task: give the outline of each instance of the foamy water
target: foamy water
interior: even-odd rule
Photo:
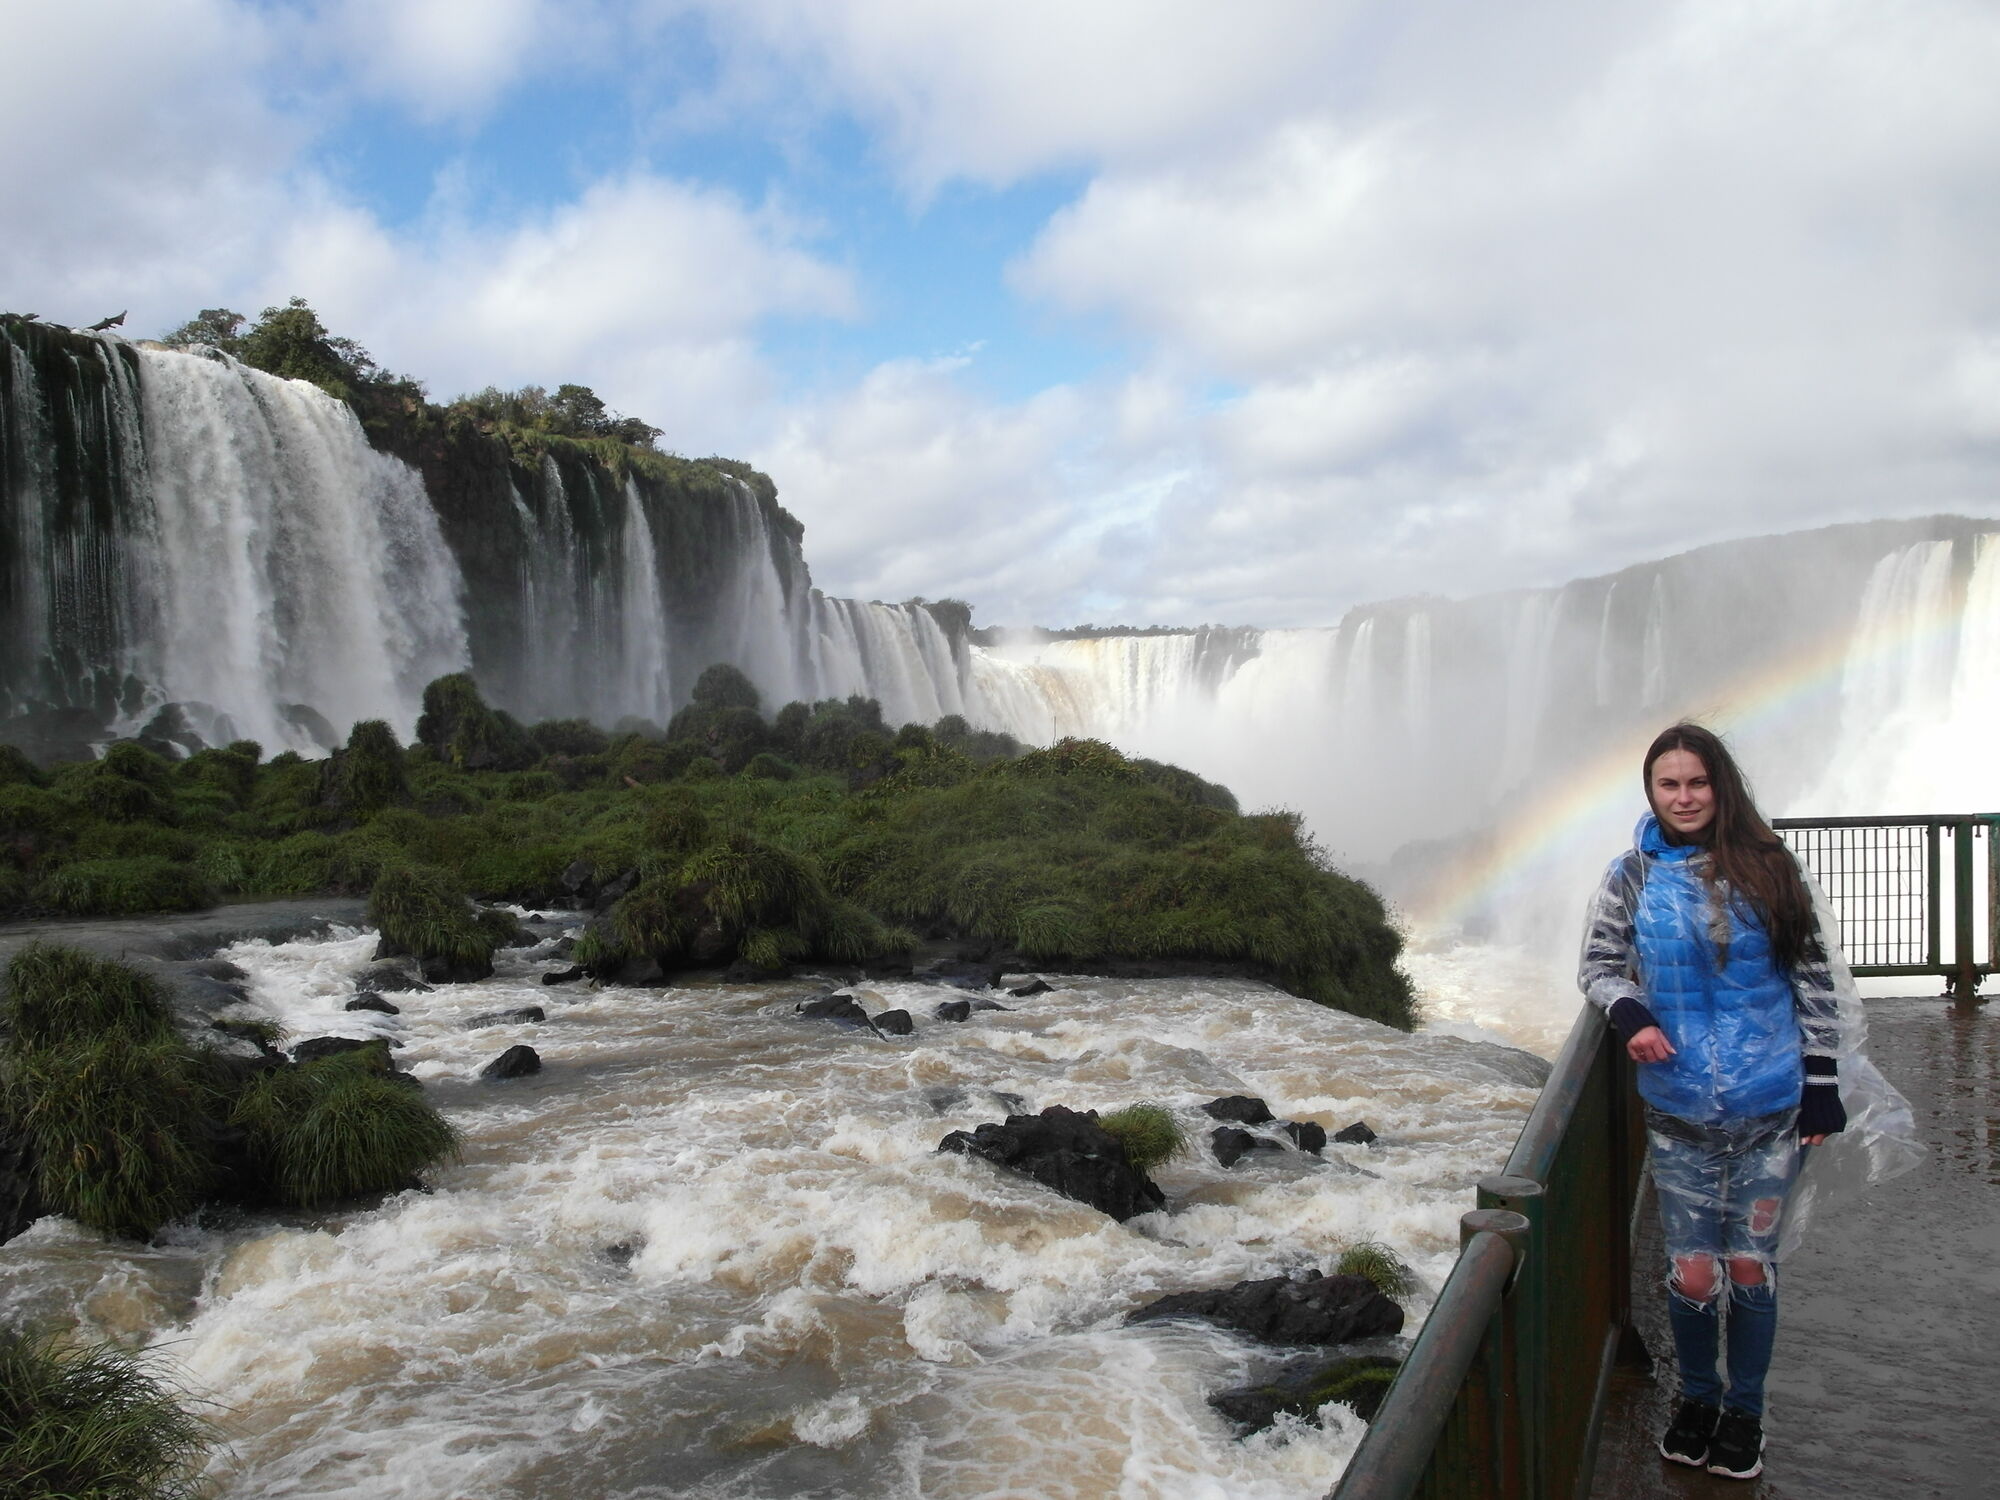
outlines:
[[[1449,1036],[1404,1035],[1249,982],[1077,980],[958,1025],[930,1019],[944,991],[906,983],[859,987],[867,1009],[909,1008],[916,1035],[885,1040],[792,1015],[809,982],[672,990],[540,986],[541,964],[512,954],[491,981],[393,997],[401,1016],[342,1011],[375,938],[339,933],[329,940],[228,949],[291,1035],[383,1035],[467,1137],[463,1160],[433,1175],[434,1190],[335,1215],[254,1216],[173,1230],[152,1248],[110,1243],[51,1218],[0,1251],[2,1309],[75,1320],[130,1344],[153,1344],[159,1367],[214,1399],[229,1445],[213,1466],[225,1496],[957,1496],[1304,1497],[1324,1494],[1362,1431],[1344,1407],[1240,1441],[1204,1398],[1253,1370],[1263,1355],[1233,1334],[1188,1325],[1124,1328],[1123,1316],[1157,1295],[1326,1264],[1351,1242],[1387,1240],[1425,1281],[1406,1332],[1413,1332],[1453,1260],[1471,1183],[1501,1162],[1535,1091],[1514,1057],[1461,1038],[1504,1030],[1490,990],[1443,994],[1478,977],[1471,958],[1417,960]],[[1170,1208],[1123,1224],[983,1162],[935,1150],[946,1132],[1052,1104],[1105,1110],[1144,1100],[1183,1109],[1202,1140],[1201,1100],[1237,1092],[1262,1095],[1281,1118],[1372,1125],[1380,1143],[1253,1158],[1225,1171],[1202,1149],[1156,1173]],[[516,1041],[538,1049],[545,1071],[507,1084],[478,1082],[478,1067]],[[466,1028],[473,1016],[540,1003],[545,1022]]]

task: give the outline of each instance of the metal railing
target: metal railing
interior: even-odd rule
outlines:
[[[1338,1486],[1332,1500],[1586,1497],[1610,1373],[1630,1335],[1632,1221],[1643,1167],[1644,1134],[1630,1063],[1600,1012],[1585,1005],[1503,1171],[1479,1183],[1477,1208],[1461,1218],[1461,1257]]]
[[[1973,999],[1980,979],[2000,971],[2000,813],[1773,820],[1773,826],[1813,872],[1840,918],[1843,948],[1856,976],[1942,976],[1959,999]],[[1951,940],[1948,952],[1943,934],[1947,887],[1944,877],[1944,844],[1951,844],[1950,912]],[[1984,884],[1984,960],[1980,959],[1980,884]],[[1979,859],[1975,844],[1985,842],[1985,859]]]

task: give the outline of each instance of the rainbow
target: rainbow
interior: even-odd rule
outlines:
[[[1638,776],[1641,757],[1656,727],[1620,738],[1506,818],[1487,841],[1411,902],[1412,913],[1425,922],[1455,928],[1482,907],[1574,868],[1594,841],[1606,862],[1623,848],[1622,837],[1645,809]],[[1805,708],[1838,694],[1844,679],[1877,661],[1956,639],[1962,623],[1962,591],[1953,588],[1939,601],[1909,608],[1898,618],[1869,624],[1865,640],[1850,636],[1820,640],[1786,658],[1761,664],[1726,684],[1712,705],[1686,713],[1738,742],[1760,735]],[[1980,564],[2000,557],[2000,546],[1980,548]],[[1579,911],[1586,892],[1578,891]],[[1663,710],[1661,725],[1672,720]]]

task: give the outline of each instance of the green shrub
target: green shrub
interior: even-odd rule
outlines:
[[[386,869],[376,882],[369,898],[368,919],[388,940],[420,958],[434,958],[456,963],[489,961],[494,943],[475,921],[470,902],[444,872],[431,867],[404,865]]]
[[[767,751],[760,751],[749,759],[740,774],[750,778],[780,781],[790,781],[799,774],[798,767],[791,762]]]
[[[249,889],[266,896],[304,896],[324,890],[329,884],[331,868],[337,851],[336,841],[324,832],[300,832],[256,850]]]
[[[0,787],[19,785],[38,787],[44,785],[46,779],[30,758],[18,748],[10,744],[0,744]]]
[[[28,844],[37,847],[46,847],[57,833],[73,825],[77,818],[77,805],[69,799],[29,782],[0,783],[0,842]]]
[[[1100,1127],[1120,1141],[1132,1166],[1142,1172],[1147,1172],[1182,1153],[1187,1147],[1188,1139],[1182,1124],[1170,1109],[1156,1104],[1139,1103],[1101,1116],[1098,1121]]]
[[[214,1438],[210,1425],[188,1412],[170,1389],[143,1371],[132,1356],[105,1343],[64,1344],[52,1334],[0,1328],[0,1500],[190,1500],[203,1491],[197,1474]]]
[[[513,770],[529,768],[542,754],[526,731],[507,714],[488,707],[470,675],[457,672],[434,680],[423,691],[423,711],[415,728],[419,742],[431,748],[443,763],[460,770]]]
[[[274,1069],[258,1075],[240,1097],[229,1121],[246,1131],[249,1151],[274,1199],[290,1205],[312,1207],[365,1194],[401,1190],[419,1172],[457,1154],[459,1138],[454,1128],[409,1084],[379,1070],[365,1053],[344,1053],[291,1068]]]
[[[1399,1301],[1407,1300],[1419,1288],[1416,1274],[1384,1243],[1365,1240],[1351,1245],[1341,1252],[1332,1274],[1361,1276],[1371,1282],[1383,1296]]]
[[[202,845],[201,837],[180,828],[151,824],[115,824],[98,822],[84,825],[78,830],[68,856],[75,860],[97,860],[148,857],[178,862],[191,862],[197,857]]]
[[[178,1036],[140,1040],[114,1030],[100,1036],[14,1052],[7,1070],[6,1109],[35,1149],[40,1193],[47,1205],[89,1227],[108,1233],[142,1239],[195,1207],[212,1180],[208,1127],[190,1053]]]
[[[345,749],[333,757],[333,801],[351,816],[364,817],[379,810],[408,803],[413,799],[402,747],[390,726],[383,720],[367,720],[354,723]]]
[[[73,947],[36,941],[20,949],[8,962],[0,1008],[10,1049],[23,1051],[66,1046],[113,1034],[134,1042],[166,1041],[176,1036],[172,1009],[159,981],[129,966],[95,957]]]
[[[602,754],[609,747],[609,736],[598,727],[583,719],[542,721],[530,727],[527,733],[543,755],[576,757]]]
[[[63,865],[44,878],[36,888],[35,897],[42,904],[67,915],[123,915],[162,911],[200,910],[215,904],[215,894],[194,866],[152,856],[81,861]]]

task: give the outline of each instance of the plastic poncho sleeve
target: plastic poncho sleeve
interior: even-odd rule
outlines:
[[[1637,979],[1637,961],[1634,928],[1643,875],[1643,857],[1634,849],[1613,860],[1593,896],[1586,919],[1577,981],[1587,1000],[1610,1018],[1621,1000],[1645,1006],[1645,994]]]

